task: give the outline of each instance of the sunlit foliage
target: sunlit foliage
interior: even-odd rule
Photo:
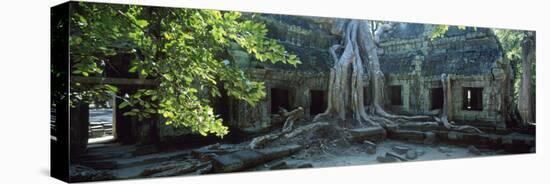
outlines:
[[[300,63],[296,55],[289,54],[276,41],[266,38],[267,30],[264,24],[243,20],[239,12],[225,12],[210,10],[184,9],[103,4],[81,4],[73,9],[71,16],[71,28],[70,45],[72,68],[72,75],[89,76],[102,76],[109,58],[121,54],[130,54],[133,59],[129,72],[136,73],[142,78],[158,80],[158,88],[142,89],[128,96],[118,96],[125,100],[118,108],[132,107],[130,111],[124,114],[142,119],[158,114],[171,126],[188,128],[202,135],[214,134],[220,137],[228,133],[228,128],[222,124],[222,119],[214,114],[210,99],[220,96],[221,86],[227,91],[227,95],[235,99],[242,100],[253,105],[266,96],[264,83],[250,80],[244,72],[231,60],[227,50],[231,43],[236,43],[258,61],[296,65]],[[75,96],[92,93],[89,99],[116,92],[116,87],[103,85],[83,88],[73,84]]]

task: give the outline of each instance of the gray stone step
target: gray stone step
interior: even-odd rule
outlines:
[[[81,164],[96,169],[117,169],[126,168],[153,163],[160,162],[183,157],[190,155],[190,150],[185,150],[183,151],[178,151],[166,153],[159,153],[151,154],[140,156],[128,158],[116,158],[100,160],[92,160],[82,161]]]
[[[258,149],[242,150],[235,152],[215,157],[214,157],[212,161],[213,171],[218,173],[240,171],[270,161],[283,157],[291,155],[298,151],[302,149],[302,146],[294,144],[290,144],[292,145],[287,145],[278,147],[274,147],[262,149]]]

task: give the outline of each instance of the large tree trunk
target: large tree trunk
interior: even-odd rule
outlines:
[[[327,110],[323,113],[318,115],[313,119],[316,121],[321,118],[338,116],[342,121],[351,118],[360,124],[367,123],[370,125],[379,125],[392,124],[396,121],[402,121],[426,119],[431,119],[427,116],[401,116],[388,113],[383,109],[382,105],[384,101],[384,76],[381,70],[377,53],[378,49],[377,44],[382,33],[390,29],[394,25],[390,24],[380,25],[373,35],[368,31],[370,30],[368,21],[360,20],[338,20],[334,25],[331,33],[342,36],[344,43],[332,46],[329,50],[334,59],[335,63],[331,70],[328,93],[328,105]],[[363,78],[365,74],[363,62],[368,62],[367,67],[367,74],[370,81],[371,103],[366,110],[364,102],[364,92],[365,82]],[[339,48],[344,48],[340,56],[336,55]]]
[[[329,51],[333,58],[335,63],[330,73],[330,77],[328,93],[328,106],[325,112],[317,115],[314,119],[314,121],[324,118],[332,118],[337,117],[342,120],[352,120],[344,122],[355,122],[360,125],[366,123],[370,126],[379,126],[398,125],[403,123],[422,124],[434,119],[432,117],[426,116],[409,116],[397,115],[386,112],[383,107],[384,101],[384,75],[380,67],[378,55],[378,45],[381,35],[392,28],[394,24],[386,24],[378,26],[374,33],[370,32],[369,22],[362,20],[347,20],[341,19],[335,23],[331,32],[334,34],[342,36],[342,45],[338,44],[331,47]],[[450,90],[446,89],[445,102],[444,112],[441,119],[436,119],[448,129],[459,131],[476,132],[482,132],[476,128],[469,126],[457,126],[448,121],[448,110],[450,95]],[[362,80],[365,74],[363,62],[367,62],[366,73],[368,77],[370,90],[370,104],[364,104],[364,93],[365,81]],[[449,80],[444,74],[441,79],[444,84],[444,88],[449,88]],[[343,47],[343,50],[338,57],[337,50]]]
[[[351,116],[359,122],[367,122],[374,124],[370,118],[368,117],[364,108],[363,99],[363,91],[364,83],[363,78],[364,74],[363,67],[363,59],[361,55],[359,43],[357,40],[364,35],[359,35],[361,25],[366,25],[367,21],[351,20],[339,20],[333,28],[332,33],[338,35],[342,35],[343,39],[343,46],[344,49],[340,57],[337,56],[337,50],[343,47],[340,45],[335,45],[330,48],[330,52],[334,59],[335,63],[330,73],[328,96],[328,106],[325,112],[316,116],[316,120],[322,117],[327,116],[337,115],[341,120],[345,120]]]
[[[531,63],[535,56],[535,35],[527,35],[522,42],[522,65],[523,71],[522,75],[520,92],[519,96],[518,105],[518,109],[523,122],[523,124],[535,124],[535,113],[534,115],[535,110],[534,103],[534,99],[532,95],[531,72]]]
[[[451,94],[450,81],[449,77],[445,74],[442,74],[440,78],[441,82],[442,82],[443,94],[444,95],[443,99],[443,103],[442,112],[440,118],[440,120],[446,128],[448,128],[452,127],[452,124],[450,124],[449,119],[449,112],[451,111],[449,107],[451,107],[450,104],[450,99]]]

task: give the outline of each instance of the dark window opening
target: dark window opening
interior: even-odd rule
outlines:
[[[468,88],[463,88],[463,109],[466,110],[471,110],[480,111],[483,109],[482,102],[482,94],[483,88],[479,88],[467,87]]]
[[[401,86],[390,86],[390,99],[391,105],[403,105],[401,91]]]
[[[316,90],[311,90],[310,92],[311,98],[310,111],[310,115],[314,115],[325,112],[326,107],[326,102],[324,96],[324,91]]]
[[[272,88],[271,91],[271,113],[274,114],[278,113],[279,111],[279,107],[286,108],[284,109],[290,110],[289,95],[289,90],[285,89]]]
[[[443,107],[444,99],[443,88],[432,88],[431,91],[431,109],[442,109]]]
[[[229,122],[231,121],[230,110],[230,100],[228,95],[227,94],[227,90],[222,86],[224,85],[220,85],[218,88],[221,95],[221,96],[215,99],[214,104],[214,114],[219,115],[221,119],[225,122]]]

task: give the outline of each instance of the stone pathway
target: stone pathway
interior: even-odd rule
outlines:
[[[113,113],[112,109],[90,109],[89,122],[90,120],[89,129],[89,136],[91,139],[96,138],[101,138],[107,136],[112,136],[113,134],[113,125],[112,121]],[[93,142],[91,143],[99,141],[97,139],[96,141],[91,141]]]

